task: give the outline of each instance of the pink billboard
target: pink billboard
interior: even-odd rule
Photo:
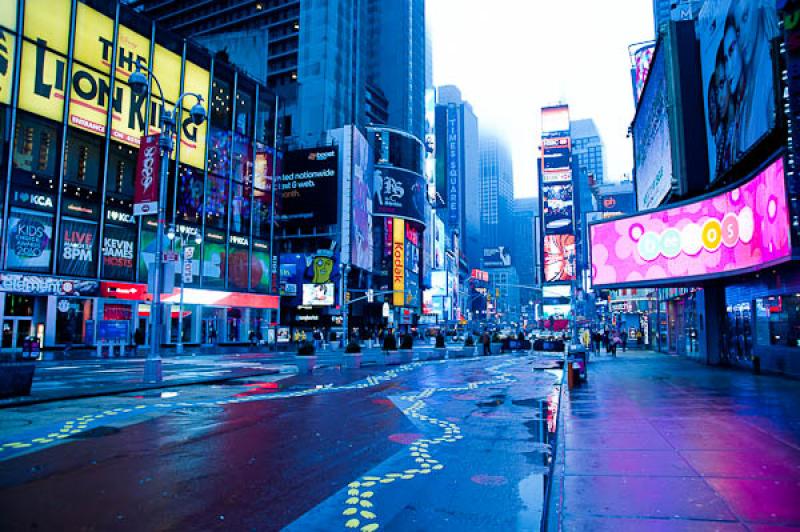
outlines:
[[[681,206],[590,226],[593,285],[600,286],[705,277],[775,263],[790,257],[791,253],[783,160],[778,159],[745,184],[716,196]]]

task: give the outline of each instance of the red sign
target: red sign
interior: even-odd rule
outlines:
[[[151,295],[147,293],[147,285],[143,284],[119,282],[105,282],[101,282],[100,291],[102,297],[113,298],[125,300],[144,301],[153,299]]]
[[[477,269],[473,269],[471,273],[471,277],[479,281],[488,282],[489,278],[488,272]]]
[[[141,138],[135,177],[133,215],[147,215],[156,213],[158,204],[159,175],[161,159],[161,152],[159,146],[160,134],[146,135]]]

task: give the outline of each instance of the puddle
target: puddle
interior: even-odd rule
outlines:
[[[84,431],[70,435],[68,439],[85,439],[98,438],[112,435],[121,432],[120,428],[108,426],[100,426]]]

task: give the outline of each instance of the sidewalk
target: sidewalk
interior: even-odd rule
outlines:
[[[564,394],[550,510],[549,530],[582,531],[712,531],[752,530],[765,532],[800,526],[800,383],[779,377],[752,375],[744,372],[704,366],[688,360],[642,351],[627,352],[613,359],[602,356],[589,365],[589,382]]]

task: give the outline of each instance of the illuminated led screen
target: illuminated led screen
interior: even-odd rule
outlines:
[[[745,184],[716,196],[681,206],[590,226],[593,284],[599,286],[683,278],[701,278],[777,262],[791,256],[783,160],[778,159]]]

